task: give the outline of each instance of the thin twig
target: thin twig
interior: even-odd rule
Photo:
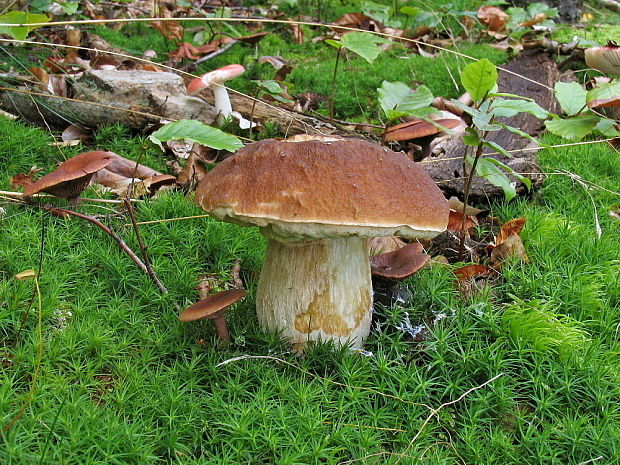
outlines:
[[[144,263],[147,273],[151,279],[158,288],[162,294],[167,294],[167,289],[158,278],[152,267],[148,254],[148,249],[144,242],[138,226],[136,220],[135,210],[129,198],[123,199],[124,200],[126,208],[131,220],[140,249],[144,258]],[[128,197],[131,190],[130,188],[128,191]]]
[[[134,262],[143,272],[151,277],[146,266],[142,261],[116,233],[98,220],[90,216],[73,211],[55,207],[45,206],[44,209],[52,214],[56,213],[62,215],[71,215],[85,220],[93,224],[101,229],[112,238],[114,239],[121,248]],[[158,282],[154,281],[154,284],[159,288]]]
[[[445,407],[458,403],[471,393],[475,391],[483,388],[504,375],[504,373],[500,373],[482,384],[469,389],[456,399],[442,404],[438,408],[434,409],[431,408],[431,412],[421,426],[416,434],[402,453],[397,454],[383,451],[355,459],[341,462],[336,465],[342,465],[354,463],[372,457],[386,455],[394,455],[399,457],[395,463],[399,463],[403,457],[411,458],[412,457],[406,454],[421,434],[426,426],[434,416],[438,414]]]
[[[192,69],[203,63],[225,52],[238,42],[238,40],[233,40],[225,45],[225,46],[200,58],[192,63]]]
[[[118,204],[124,203],[124,200],[107,199],[87,198],[81,198],[82,201],[89,201],[101,203]],[[23,198],[23,193],[16,191],[0,191],[0,195],[9,197],[13,197],[19,199]],[[55,196],[48,194],[34,194],[28,198],[56,198]],[[130,199],[131,202],[142,202],[142,200],[138,199]]]

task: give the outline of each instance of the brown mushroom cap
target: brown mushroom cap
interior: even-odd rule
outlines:
[[[105,167],[111,162],[113,153],[102,151],[83,152],[71,158],[60,164],[57,169],[41,178],[32,184],[26,187],[23,194],[25,198],[41,191],[60,197],[72,199],[79,196],[87,186],[95,172]]]
[[[436,124],[420,120],[407,122],[390,127],[387,131],[384,138],[385,143],[386,142],[412,140],[440,133],[443,130],[436,125],[451,129],[459,125],[461,121],[458,119],[440,119],[435,121]]]
[[[371,257],[371,271],[373,275],[394,279],[403,279],[412,275],[425,265],[431,256],[422,253],[423,249],[422,245],[418,243],[412,243],[395,251],[377,255]]]
[[[404,155],[370,142],[356,139],[291,141],[270,139],[250,144],[209,172],[199,184],[196,194],[197,202],[207,211],[220,220],[246,225],[258,225],[266,235],[285,241],[345,236],[370,236],[399,235],[405,237],[432,237],[445,230],[448,218],[448,206],[445,197],[427,173]]]
[[[220,292],[209,296],[195,303],[183,311],[179,317],[180,321],[185,322],[197,320],[203,318],[211,319],[219,317],[225,309],[240,300],[246,295],[247,291],[242,289],[234,289]]]

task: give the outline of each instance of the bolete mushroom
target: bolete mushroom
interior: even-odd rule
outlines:
[[[268,239],[266,256],[257,289],[256,302],[259,323],[267,330],[278,330],[301,351],[306,342],[322,338],[359,348],[369,333],[371,320],[372,288],[367,237],[396,234],[408,238],[431,238],[445,230],[448,218],[447,200],[427,173],[405,156],[368,141],[353,139],[301,139],[297,142],[290,140],[265,140],[248,145],[210,171],[201,181],[196,192],[196,201],[215,218],[247,226],[256,225]]]
[[[214,97],[214,105],[218,114],[218,123],[221,124],[227,117],[234,116],[239,122],[240,129],[247,129],[254,126],[250,121],[245,119],[240,113],[233,111],[230,99],[226,88],[223,83],[236,77],[245,72],[244,66],[237,64],[231,64],[204,74],[201,76],[192,80],[187,86],[187,90],[190,95],[195,93],[207,87],[211,87]]]
[[[202,319],[212,319],[218,336],[223,342],[229,342],[230,338],[226,323],[224,318],[224,314],[228,307],[229,307],[243,298],[247,292],[242,289],[234,289],[220,292],[209,296],[197,302],[186,309],[179,315],[179,321],[186,322]]]
[[[103,151],[92,151],[79,154],[67,160],[59,165],[57,169],[48,174],[26,187],[23,193],[24,197],[28,197],[39,192],[46,192],[58,197],[67,198],[70,202],[74,204],[81,193],[85,190],[94,174],[111,163],[114,154]]]

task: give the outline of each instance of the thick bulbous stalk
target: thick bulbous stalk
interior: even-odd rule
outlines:
[[[350,237],[349,238],[327,239],[308,242],[282,242],[269,238],[266,257],[258,285],[256,300],[258,319],[263,328],[273,331],[281,331],[282,336],[291,340],[296,351],[303,351],[307,341],[332,340],[339,344],[350,344],[354,348],[361,348],[369,333],[372,313],[372,287],[368,247],[366,238]]]

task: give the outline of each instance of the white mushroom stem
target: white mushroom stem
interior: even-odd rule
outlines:
[[[308,242],[283,243],[273,239],[268,240],[267,252],[257,289],[256,302],[258,319],[262,327],[274,331],[281,331],[282,336],[291,340],[295,349],[301,352],[308,341],[331,339],[340,344],[351,343],[353,348],[360,348],[370,331],[372,304],[372,287],[367,239],[358,237],[327,239]]]
[[[219,115],[218,118],[225,119],[232,115],[233,112],[227,88],[222,84],[215,83],[211,86],[213,91],[214,99],[214,103],[217,111]]]
[[[218,113],[218,124],[223,124],[224,120],[232,116],[239,121],[239,125],[241,129],[247,129],[251,127],[256,127],[258,123],[252,123],[243,117],[239,112],[233,111],[227,88],[222,84],[215,83],[211,86],[213,91],[215,108]]]

